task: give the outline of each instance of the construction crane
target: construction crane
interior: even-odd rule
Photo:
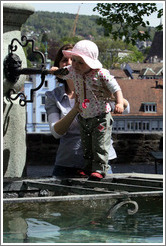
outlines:
[[[77,23],[80,9],[81,6],[79,6],[78,9],[77,14],[75,18],[74,23],[72,34],[73,38],[75,36],[76,28]]]

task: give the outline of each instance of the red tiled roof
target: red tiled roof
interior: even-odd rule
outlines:
[[[162,68],[163,67],[163,63],[128,63],[132,70],[141,71],[142,69],[151,68],[154,70],[157,68]]]
[[[148,75],[146,76],[150,75],[154,76],[155,74],[155,72],[150,68],[146,68],[148,69],[143,69],[140,71],[140,75]]]
[[[116,79],[120,78],[124,78],[124,79],[128,78],[128,77],[125,72],[124,70],[120,69],[111,69],[109,70],[111,75],[113,75]]]
[[[117,79],[118,82],[122,90],[124,98],[125,98],[129,101],[130,105],[130,115],[144,115],[149,116],[151,115],[156,116],[163,115],[163,80],[157,80],[158,82],[158,86],[156,89],[156,79],[129,79],[124,80],[122,79]],[[140,111],[141,105],[144,102],[155,102],[157,105],[157,113],[145,113],[142,111]]]

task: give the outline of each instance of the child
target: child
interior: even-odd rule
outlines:
[[[75,86],[75,90],[80,111],[78,117],[80,125],[80,130],[87,174],[90,175],[89,180],[100,180],[105,177],[107,171],[108,165],[108,154],[110,146],[110,142],[112,129],[112,124],[113,120],[110,112],[111,110],[110,104],[103,98],[96,96],[94,92],[94,85],[102,86],[103,82],[110,91],[110,96],[113,92],[116,101],[114,113],[123,113],[123,98],[122,93],[120,87],[114,77],[110,75],[109,71],[102,68],[102,65],[98,59],[98,48],[94,42],[87,40],[82,40],[75,44],[75,45],[71,51],[63,51],[64,56],[72,58],[72,65],[66,67],[69,73],[66,75],[57,76],[64,79],[72,79]],[[55,74],[58,69],[57,67],[52,67],[50,71]]]

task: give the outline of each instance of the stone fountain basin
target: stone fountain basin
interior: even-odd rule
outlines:
[[[82,200],[86,200],[115,199],[115,200],[119,199],[123,200],[136,197],[163,197],[163,175],[151,174],[147,174],[131,173],[127,174],[121,173],[123,174],[111,174],[105,179],[99,182],[95,181],[90,181],[84,178],[57,179],[52,177],[38,178],[28,179],[30,178],[4,178],[3,186],[4,203],[19,202],[19,203],[30,202],[36,202],[65,201]]]

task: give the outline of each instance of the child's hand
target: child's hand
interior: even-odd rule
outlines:
[[[119,104],[121,103],[115,105],[114,113],[121,114],[123,113],[124,109],[123,104]]]
[[[68,69],[67,68],[63,68],[53,67],[50,69],[51,74],[53,74],[61,78],[61,76],[66,75],[69,73]]]
[[[55,74],[53,73],[59,69],[60,68],[56,67],[51,67],[50,72],[51,74]]]

